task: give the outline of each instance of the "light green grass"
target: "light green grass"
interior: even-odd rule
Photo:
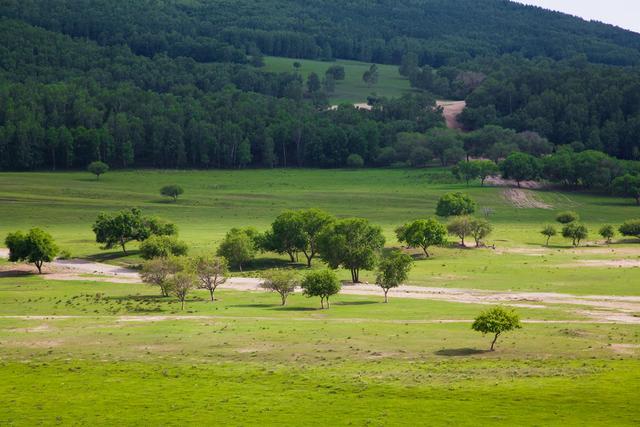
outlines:
[[[571,209],[578,211],[591,230],[590,240],[597,240],[597,229],[604,223],[618,224],[629,218],[640,217],[640,210],[628,200],[588,194],[551,191],[533,192],[534,196],[553,205],[553,210],[516,208],[502,196],[503,189],[453,183],[448,172],[440,169],[422,170],[346,170],[136,171],[110,172],[97,183],[88,173],[0,173],[0,237],[11,231],[39,226],[51,232],[62,248],[70,251],[72,255],[117,262],[140,262],[136,254],[121,260],[119,251],[102,251],[94,241],[91,225],[100,211],[114,211],[138,205],[146,214],[159,215],[177,223],[181,239],[187,241],[193,253],[215,250],[224,234],[232,227],[252,226],[264,231],[276,215],[286,209],[318,207],[340,217],[362,216],[383,227],[389,247],[397,245],[393,230],[405,221],[433,215],[437,199],[448,191],[464,191],[470,193],[481,206],[495,210],[490,219],[496,229],[486,243],[496,245],[496,250],[464,250],[453,248],[433,248],[434,259],[417,261],[408,281],[418,285],[508,290],[550,291],[584,294],[640,295],[640,268],[580,267],[580,259],[637,259],[640,244],[631,242],[608,247],[569,249],[567,240],[557,237],[552,240],[552,248],[541,254],[543,238],[539,233],[543,223],[552,222],[557,211]],[[176,182],[185,188],[185,193],[177,203],[172,203],[159,196],[160,186]],[[264,253],[249,269],[284,264],[284,258]],[[365,271],[364,280],[374,280],[373,274]]]
[[[301,62],[300,72],[305,80],[310,73],[315,72],[322,80],[327,69],[333,65],[342,65],[345,69],[345,80],[336,82],[336,90],[331,96],[331,102],[335,104],[346,103],[366,103],[368,97],[374,94],[386,97],[397,97],[412,91],[408,79],[400,75],[397,66],[378,64],[379,78],[377,85],[370,87],[361,79],[363,74],[372,64],[355,61],[340,60],[331,62],[308,60],[300,60],[278,57],[266,57],[264,70],[278,72],[294,72],[293,62]]]
[[[286,310],[278,306],[275,294],[222,291],[215,303],[207,302],[205,292],[194,293],[183,315],[196,316],[191,320],[154,320],[150,317],[180,312],[173,298],[158,298],[156,290],[142,285],[50,281],[32,277],[0,278],[0,315],[70,315],[79,317],[30,319],[0,317],[0,394],[4,396],[0,419],[1,425],[204,425],[423,425],[610,425],[633,425],[637,419],[637,392],[640,388],[640,363],[634,354],[617,353],[613,344],[640,345],[640,332],[636,326],[584,324],[525,324],[523,329],[502,336],[494,353],[485,352],[490,339],[472,331],[469,323],[446,324],[418,322],[433,319],[470,318],[485,307],[476,305],[394,299],[384,305],[379,298],[336,296],[331,310],[317,310],[317,301],[293,295]],[[519,310],[526,319],[568,318],[557,310]]]

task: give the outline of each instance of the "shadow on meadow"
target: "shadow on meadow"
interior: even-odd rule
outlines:
[[[433,353],[439,356],[456,357],[460,357],[490,353],[490,350],[482,350],[470,348],[460,348],[456,349],[442,349]]]

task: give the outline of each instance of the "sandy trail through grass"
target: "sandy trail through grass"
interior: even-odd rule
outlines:
[[[550,305],[564,305],[570,307],[566,310],[600,321],[633,324],[640,324],[640,297],[597,295],[578,296],[569,294],[534,292],[500,292],[477,289],[464,289],[402,285],[389,291],[389,296],[393,298],[409,298],[484,305],[502,305],[520,308],[532,308],[543,309]],[[141,281],[137,271],[121,267],[81,260],[57,260],[52,263],[55,272],[45,275],[48,280],[72,280],[126,283],[140,283]],[[265,292],[261,287],[262,279],[246,277],[231,277],[219,288],[240,291]],[[366,283],[357,285],[345,283],[340,293],[347,295],[370,296],[378,296],[382,293],[378,286]]]
[[[436,101],[436,105],[443,108],[443,114],[448,128],[455,129],[463,129],[462,124],[458,121],[458,117],[462,112],[466,106],[466,101],[448,101],[440,100]]]

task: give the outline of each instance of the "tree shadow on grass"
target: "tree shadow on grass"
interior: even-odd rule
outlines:
[[[307,311],[317,311],[322,309],[320,307],[316,308],[308,307],[285,306],[284,306],[279,306],[275,307],[272,307],[271,310],[284,311],[302,312]]]
[[[170,301],[172,297],[167,297],[160,295],[127,295],[125,296],[111,296],[103,297],[104,300],[117,301],[128,301],[143,302],[148,301],[146,302]]]
[[[255,304],[240,304],[230,305],[227,307],[234,308],[275,308],[280,307],[279,305],[275,304],[257,303],[253,303]]]
[[[382,302],[378,301],[351,301],[347,302],[338,302],[332,303],[332,305],[341,306],[357,306],[366,305],[379,304]]]
[[[456,349],[442,349],[433,353],[440,356],[455,357],[459,357],[475,355],[489,353],[489,350],[484,350],[469,348],[460,348]]]
[[[39,275],[35,272],[20,270],[9,270],[7,271],[0,271],[0,278],[10,278],[21,277],[35,276]]]
[[[129,257],[130,256],[136,256],[140,254],[140,250],[128,250],[126,256],[122,251],[104,252],[95,254],[87,255],[85,258],[90,261],[95,262],[101,262],[112,261]]]

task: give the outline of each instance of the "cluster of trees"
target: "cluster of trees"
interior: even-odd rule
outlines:
[[[550,239],[560,234],[565,238],[571,240],[573,246],[579,246],[582,241],[588,238],[589,234],[589,229],[583,224],[579,222],[580,218],[579,214],[573,211],[560,212],[556,217],[556,221],[563,226],[559,233],[555,226],[551,224],[546,224],[540,232],[546,239],[545,246],[549,245]],[[619,226],[618,231],[622,236],[640,238],[640,219],[626,220],[621,226]],[[609,244],[616,235],[616,230],[614,226],[610,224],[605,224],[599,228],[598,234]]]
[[[126,247],[127,243],[134,241],[143,242],[154,236],[165,239],[155,239],[147,245],[150,253],[162,250],[161,247],[177,246],[184,247],[171,238],[177,234],[177,228],[174,224],[155,217],[144,216],[139,208],[131,208],[110,214],[101,212],[92,227],[92,229],[95,234],[97,243],[102,243],[104,249],[110,249],[116,247],[121,247],[124,254],[127,254]]]
[[[422,94],[412,94],[399,99],[377,99],[375,111],[365,111],[346,106],[333,110],[314,104],[319,98],[312,97],[312,102],[305,101],[308,92],[298,72],[270,73],[234,64],[200,64],[191,59],[160,56],[149,58],[137,56],[123,46],[103,47],[85,41],[75,40],[18,22],[3,19],[0,34],[5,43],[0,50],[0,170],[85,168],[91,162],[100,161],[114,168],[133,167],[188,167],[211,168],[266,167],[339,167],[345,165],[349,155],[356,154],[372,165],[383,148],[394,144],[399,132],[420,132],[443,124],[442,114],[434,108],[435,98]],[[330,67],[326,75],[339,80],[345,74],[339,67]]]
[[[518,132],[533,131],[552,142],[555,146],[571,145],[582,150],[597,150],[618,158],[640,160],[640,71],[636,68],[630,69],[588,64],[585,58],[574,58],[568,61],[554,62],[543,60],[528,61],[515,58],[490,59],[470,67],[487,71],[488,77],[466,97],[467,107],[459,118],[469,130],[479,129],[487,125],[496,125],[513,129]]]

